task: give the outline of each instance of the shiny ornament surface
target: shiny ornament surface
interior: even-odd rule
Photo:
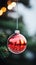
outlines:
[[[8,43],[7,44],[9,51],[15,54],[19,54],[25,51],[27,45],[25,44],[27,44],[27,40],[26,39],[23,35],[18,32],[20,31],[15,31],[15,33],[11,35],[8,39]]]

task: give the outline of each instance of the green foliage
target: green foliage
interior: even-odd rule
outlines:
[[[4,58],[8,57],[9,55],[9,54],[8,50],[6,46],[1,46],[0,49],[0,55]]]

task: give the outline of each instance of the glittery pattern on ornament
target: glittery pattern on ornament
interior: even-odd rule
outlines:
[[[23,52],[24,50],[25,52],[26,47],[26,43],[27,43],[26,39],[23,35],[15,33],[16,34],[11,35],[8,39],[8,44],[7,44],[9,51],[10,51],[15,54],[19,54]]]

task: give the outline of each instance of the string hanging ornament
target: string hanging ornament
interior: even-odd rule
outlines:
[[[16,27],[15,33],[10,36],[9,37],[7,42],[7,46],[10,52],[14,53],[15,54],[19,54],[25,51],[25,50],[27,46],[27,41],[25,37],[25,35],[24,37],[21,33],[20,35],[20,31],[18,29],[18,16],[16,22],[16,24],[17,22]],[[16,5],[17,7],[17,15],[18,13],[18,0]]]

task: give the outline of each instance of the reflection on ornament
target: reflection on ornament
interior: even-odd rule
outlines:
[[[24,50],[25,52],[27,42],[26,38],[21,34],[20,33],[17,29],[15,32],[15,33],[8,38],[8,43],[7,44],[9,51],[10,51],[15,54],[19,54],[23,52]]]

